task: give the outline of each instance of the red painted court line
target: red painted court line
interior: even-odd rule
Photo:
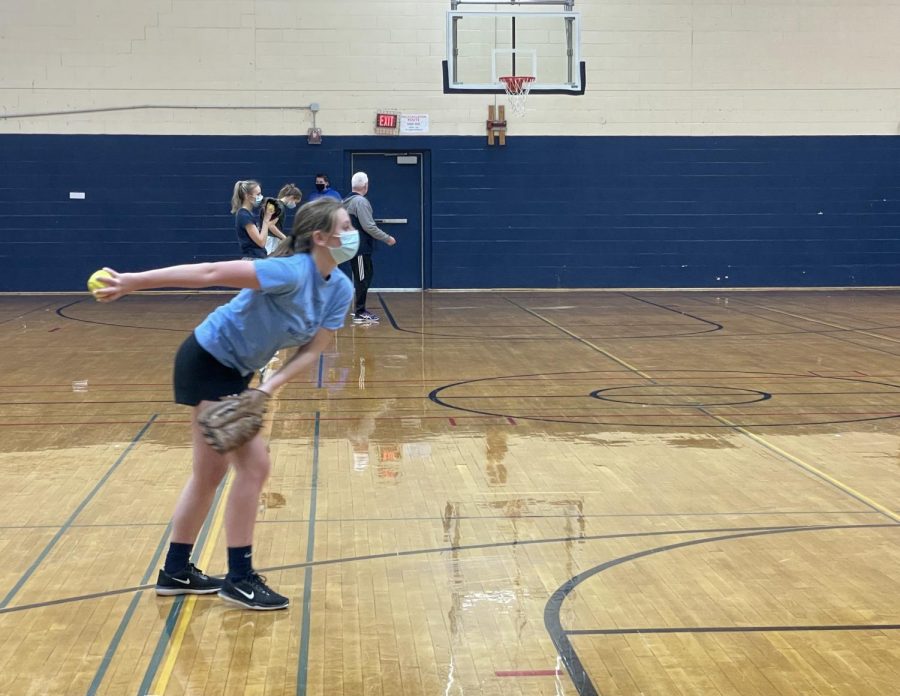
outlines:
[[[54,332],[60,330],[61,327],[56,327],[49,330],[47,331],[50,332]]]
[[[598,414],[586,415],[572,414],[556,415],[540,414],[530,417],[536,419],[556,418],[560,419],[571,418],[591,419],[579,421],[550,421],[562,425],[596,425],[598,419],[623,418],[641,418],[658,417],[671,419],[682,418],[706,418],[714,421],[714,418],[705,414],[641,414]],[[839,412],[763,413],[732,413],[722,414],[732,418],[743,416],[788,416],[792,417],[817,415],[826,416],[850,416],[882,418],[900,418],[900,412]],[[120,421],[88,421],[74,422],[66,421],[0,422],[0,427],[40,427],[60,425],[81,426],[101,426],[119,424],[141,424],[146,421],[133,420]],[[402,416],[385,416],[376,418],[376,421],[397,421],[407,418],[417,418],[421,420],[440,420],[445,416],[426,416],[409,414]],[[781,427],[785,425],[814,426],[830,424],[817,422],[809,423],[800,422],[786,424],[776,423],[738,424],[742,427]],[[274,422],[282,423],[293,422],[315,422],[315,417],[281,417]],[[503,416],[492,416],[474,415],[457,417],[472,421],[489,421],[497,419],[503,420]],[[359,417],[333,417],[323,416],[318,419],[322,422],[340,422],[345,421],[358,422]],[[157,419],[153,425],[176,424],[182,425],[190,423],[190,419]],[[639,423],[625,423],[642,427],[660,427],[677,426],[678,423],[654,424],[643,426]],[[447,419],[452,426],[457,426],[456,418]],[[615,427],[615,423],[604,422],[603,424]],[[529,416],[519,416],[528,421]],[[367,411],[359,413],[371,413]]]
[[[499,670],[494,672],[497,677],[527,677],[550,676],[557,676],[562,674],[561,670],[553,669],[546,669],[542,670]]]
[[[512,417],[507,417],[507,421],[512,425],[517,425],[517,424],[516,420]]]

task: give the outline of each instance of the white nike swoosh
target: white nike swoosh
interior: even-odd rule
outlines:
[[[173,577],[170,578],[175,581],[183,584],[188,585],[190,584],[190,579],[184,579],[184,580]]]
[[[255,595],[255,592],[246,593],[238,588],[235,588],[238,592],[244,596],[249,600],[253,600]]]

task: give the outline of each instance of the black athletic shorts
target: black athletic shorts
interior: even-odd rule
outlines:
[[[221,363],[200,345],[192,332],[179,348],[175,360],[173,375],[175,403],[196,407],[201,401],[215,401],[224,396],[240,393],[248,386],[253,374],[244,376],[238,371]]]

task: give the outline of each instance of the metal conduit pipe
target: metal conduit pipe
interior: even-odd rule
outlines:
[[[115,107],[102,107],[87,109],[77,109],[56,111],[21,113],[0,114],[0,120],[74,115],[79,114],[115,112],[121,111],[162,109],[171,110],[309,110],[313,115],[313,126],[315,127],[316,114],[320,109],[318,102],[301,106],[249,106],[243,105],[239,106],[217,105],[139,105]]]

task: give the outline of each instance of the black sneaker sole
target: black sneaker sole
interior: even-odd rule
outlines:
[[[192,588],[172,588],[156,586],[155,591],[158,596],[175,596],[188,594],[197,595],[203,595],[216,593],[220,591],[220,588],[215,587],[202,589]]]
[[[289,600],[286,600],[284,604],[274,605],[261,605],[250,601],[237,598],[219,591],[218,596],[222,599],[227,602],[247,609],[264,611],[287,609],[289,605]]]

